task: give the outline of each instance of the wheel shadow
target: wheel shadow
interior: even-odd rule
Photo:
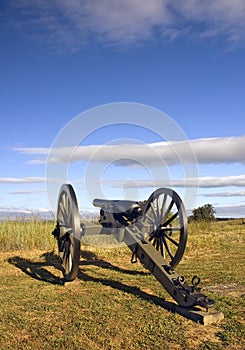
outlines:
[[[53,252],[49,252],[40,256],[40,258],[44,258],[44,262],[36,262],[19,256],[15,256],[8,259],[8,262],[18,268],[26,274],[31,277],[37,280],[54,284],[63,284],[62,279],[50,272],[47,268],[54,266],[58,270],[60,270],[59,257]]]
[[[86,271],[86,266],[95,266],[116,271],[130,275],[148,275],[149,272],[126,270],[128,269],[123,269],[108,262],[100,259],[94,253],[86,251],[81,251],[81,257],[87,260],[81,260],[77,278],[86,282],[92,282],[104,285],[123,292],[130,294],[159,306],[160,306],[169,311],[175,312],[176,304],[155,296],[143,291],[138,287],[134,286],[130,286],[115,280],[98,277],[91,277]],[[58,255],[54,254],[54,252],[49,252],[39,256],[45,260],[41,262],[36,262],[19,256],[15,256],[8,259],[8,262],[18,268],[30,277],[40,281],[57,285],[65,285],[64,279],[57,276],[50,272],[48,268],[53,267],[58,270],[61,271],[59,259]]]
[[[61,271],[59,256],[53,252],[46,252],[39,257],[45,260],[41,262],[38,262],[18,256],[15,256],[8,259],[8,263],[13,265],[29,276],[37,280],[53,284],[64,284],[63,278],[58,277],[50,272],[48,268],[53,267],[57,270]],[[139,274],[140,275],[144,275],[148,274],[147,272],[127,270],[122,268],[117,267],[106,261],[98,258],[96,254],[86,251],[81,251],[82,262],[80,260],[80,266],[95,266],[113,270],[122,273],[133,275]]]

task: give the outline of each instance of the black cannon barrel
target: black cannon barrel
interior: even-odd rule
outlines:
[[[111,205],[114,210],[114,212],[122,212],[131,211],[134,209],[139,207],[139,205],[137,202],[130,200],[117,200],[99,199],[95,199],[93,200],[93,204],[96,208],[97,207],[103,208],[102,207]]]
[[[104,199],[97,199],[97,198],[93,200],[93,205],[96,207],[100,207],[100,208],[107,204],[112,204],[113,201],[112,200]]]

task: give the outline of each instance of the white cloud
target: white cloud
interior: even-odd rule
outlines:
[[[25,177],[21,178],[13,177],[1,177],[0,180],[0,184],[18,184],[35,183],[42,183],[46,181],[46,179],[42,177]]]
[[[43,193],[48,192],[44,189],[39,189],[37,190],[23,190],[13,191],[9,192],[9,194],[20,195],[27,195],[32,194]]]
[[[213,177],[215,176],[205,177],[192,178],[169,180],[165,181],[165,180],[158,181],[144,180],[125,181],[111,180],[105,181],[102,183],[115,187],[121,187],[123,186],[128,188],[141,187],[174,187],[185,188],[189,187],[208,188],[228,187],[232,186],[237,187],[245,187],[245,175],[240,175],[238,176],[227,176]],[[245,194],[245,191],[239,191],[240,195]],[[207,193],[205,196],[209,196]],[[217,197],[219,194],[217,192]]]
[[[238,176],[234,176],[206,177],[200,177],[198,180],[198,187],[204,188],[221,187],[226,187],[230,186],[241,187],[245,186],[245,175],[236,175]],[[192,179],[188,180],[191,181],[191,180]]]
[[[101,180],[101,183],[105,185],[109,185],[113,187],[119,187],[124,186],[128,188],[141,187],[193,187],[206,188],[229,187],[233,186],[236,187],[245,187],[245,175],[238,175],[234,176],[223,176],[217,177],[213,176],[205,177],[192,178],[163,180],[159,181],[157,180],[153,181],[149,180],[135,179],[133,181],[111,180]],[[30,184],[50,182],[61,183],[62,179],[31,178],[30,178],[26,177],[22,178],[0,178],[0,184]],[[209,194],[205,194],[205,196],[216,196],[216,194],[220,196],[240,196],[245,195],[245,191],[240,191],[238,192],[229,192]],[[33,190],[22,190],[11,192],[13,194],[27,194],[35,192],[45,192],[46,190],[41,189]],[[81,179],[77,180],[73,180],[72,183],[78,182],[81,183]]]
[[[61,179],[53,178],[37,177],[0,177],[0,184],[36,184],[40,183],[51,182],[59,183],[63,180]]]
[[[230,218],[234,217],[245,218],[245,204],[228,204],[230,205],[222,206],[214,206],[215,212],[215,216],[218,217],[226,217]]]
[[[18,151],[20,153],[33,155],[34,154],[42,155],[47,156],[49,152],[49,148],[40,147],[36,148],[32,148],[18,147],[14,147],[10,149],[13,151]]]
[[[85,2],[85,6],[80,8],[87,21],[85,21],[88,31],[102,38],[106,38],[110,42],[115,43],[119,40],[122,43],[128,43],[152,38],[153,27],[160,25],[167,25],[170,21],[169,11],[167,8],[167,1],[155,0],[119,0],[115,1],[101,0],[90,0]],[[77,10],[77,6],[75,6],[75,11]],[[73,2],[77,4],[79,2]]]
[[[235,44],[239,43],[240,40],[244,41],[245,17],[245,5],[244,0],[210,0],[206,1],[200,0],[177,0],[175,2],[181,15],[186,16],[188,20],[203,26],[201,36],[205,38],[216,37],[222,35],[226,36],[230,43]]]
[[[244,197],[245,199],[245,191],[232,191],[228,192],[217,192],[202,194],[202,196],[207,197]]]
[[[245,5],[243,0],[154,0],[73,0],[69,1],[63,0],[38,1],[34,0],[20,0],[12,3],[12,7],[17,11],[17,15],[11,20],[17,22],[18,29],[24,29],[37,40],[37,38],[47,41],[52,42],[53,46],[64,46],[69,47],[73,50],[77,50],[95,38],[99,42],[119,45],[126,44],[126,45],[162,37],[172,40],[177,37],[182,36],[210,38],[223,36],[234,45],[245,40]]]
[[[236,137],[206,138],[186,141],[168,142],[162,142],[147,144],[102,145],[95,145],[72,147],[63,147],[54,149],[32,148],[15,148],[12,150],[29,155],[38,155],[42,156],[48,154],[51,150],[49,161],[51,163],[67,163],[79,161],[100,162],[109,162],[116,161],[117,166],[124,166],[128,167],[137,166],[137,162],[150,167],[157,167],[188,163],[208,164],[239,163],[245,164],[245,136]],[[31,164],[36,164],[45,163],[46,159],[41,158],[39,159],[33,159],[28,162]],[[196,157],[193,157],[193,151]]]

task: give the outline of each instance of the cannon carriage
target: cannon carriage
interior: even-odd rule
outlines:
[[[57,223],[53,233],[58,242],[58,248],[63,275],[65,281],[73,281],[77,276],[79,267],[81,239],[86,235],[112,234],[118,242],[124,242],[132,252],[131,263],[138,261],[153,274],[171,296],[181,307],[190,308],[201,306],[207,310],[214,306],[214,301],[202,293],[199,287],[200,278],[196,276],[192,277],[191,285],[186,282],[184,277],[178,274],[175,269],[184,254],[187,240],[187,217],[184,205],[180,197],[174,190],[167,188],[159,188],[152,193],[147,201],[142,202],[123,200],[93,199],[93,206],[100,208],[100,215],[99,224],[81,223],[76,194],[71,184],[63,184],[59,192],[57,210]]]

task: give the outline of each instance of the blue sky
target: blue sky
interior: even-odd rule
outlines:
[[[76,160],[66,164],[68,176],[64,181],[71,181],[76,189],[82,211],[91,208],[91,200],[84,175],[88,169],[99,176],[105,197],[112,197],[144,199],[149,196],[154,187],[171,185],[183,198],[194,185],[198,174],[199,183],[196,196],[191,192],[192,200],[187,205],[189,210],[207,203],[214,205],[218,216],[245,216],[245,120],[245,4],[243,0],[209,1],[126,0],[56,1],[1,1],[0,10],[0,91],[1,138],[0,143],[1,166],[0,181],[0,212],[14,212],[50,211],[50,195],[46,189],[47,156],[62,127],[66,130],[76,116],[81,123],[81,129],[88,114],[94,130],[78,144],[74,139],[77,130],[71,130],[69,139],[61,146],[79,146]],[[149,106],[149,118],[145,117],[144,121],[149,127],[126,125],[115,116],[115,123],[100,128],[101,119],[92,120],[94,111],[103,112],[104,105],[116,104],[120,102]],[[170,151],[174,138],[173,134],[162,136],[151,130],[151,124],[155,125],[150,112],[150,108],[158,110],[176,123],[176,130],[183,130],[185,144],[175,145],[181,162],[176,163]],[[192,167],[194,180],[189,174],[186,180],[184,168],[191,165],[184,151],[188,140],[196,153],[197,161]],[[156,165],[144,156],[147,150],[155,149],[167,162]],[[92,157],[96,146],[101,146],[101,162]],[[124,153],[118,157],[130,158],[131,162],[116,162],[116,157],[122,149]],[[57,172],[65,160],[60,157],[53,165]],[[152,171],[156,176],[154,185],[152,181]],[[140,147],[130,147],[131,142]],[[87,180],[93,178],[89,172]]]

